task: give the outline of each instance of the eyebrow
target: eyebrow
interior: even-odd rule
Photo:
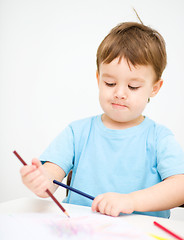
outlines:
[[[139,82],[144,82],[146,81],[142,78],[131,78],[130,81]],[[103,72],[102,77],[108,77],[116,79],[116,77],[108,73],[104,73]]]
[[[103,77],[105,77],[116,78],[116,77],[112,75],[107,73],[103,73],[102,76]]]
[[[141,82],[145,82],[146,81],[142,78],[134,78],[130,79],[130,81],[134,81],[137,82],[137,81]]]

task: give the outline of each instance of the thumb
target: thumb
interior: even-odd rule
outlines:
[[[98,205],[103,198],[103,194],[102,194],[100,195],[99,195],[96,197],[95,198],[93,201],[92,206],[92,211],[98,211]]]
[[[32,161],[32,165],[36,166],[38,169],[41,165],[42,167],[42,165],[39,159],[35,158],[33,158]]]

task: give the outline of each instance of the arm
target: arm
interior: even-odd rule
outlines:
[[[33,192],[37,195],[37,196],[45,198],[49,195],[45,192],[47,188],[48,189],[53,193],[55,192],[58,186],[54,185],[52,180],[57,179],[58,181],[62,181],[65,176],[65,173],[62,168],[55,164],[50,162],[46,162],[43,166],[41,162],[37,159],[36,158],[32,160],[32,165],[23,166],[20,171],[23,183]]]
[[[160,211],[172,208],[180,205],[184,203],[184,175],[176,175],[169,177],[163,181],[149,188],[141,190],[128,194],[108,193],[97,196],[93,202],[92,207],[92,211],[98,211],[105,214],[114,216],[118,216],[120,212],[125,213],[131,213],[134,211],[146,212],[149,211]]]

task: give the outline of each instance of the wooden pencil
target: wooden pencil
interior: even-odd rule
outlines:
[[[63,183],[56,180],[53,180],[53,184],[54,183],[65,188],[74,192],[83,196],[92,200],[96,199],[94,198],[96,197],[94,197],[79,190],[70,186],[63,184]]]
[[[156,221],[152,222],[154,223],[154,225],[158,227],[172,236],[179,240],[184,240],[184,238],[181,237],[176,234],[163,226],[157,222]]]

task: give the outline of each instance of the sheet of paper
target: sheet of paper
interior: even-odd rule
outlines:
[[[122,239],[130,240],[134,239],[139,240],[139,239],[144,240],[153,239],[139,230],[128,224],[125,219],[121,218],[115,218],[97,214],[86,216],[76,216],[69,218],[54,214],[45,214],[35,213],[33,214],[20,214],[4,215],[0,215],[0,239],[3,240],[17,239],[24,240],[43,240],[41,239],[48,240],[63,240],[67,239],[76,240],[80,239],[81,240],[85,239],[92,240],[103,240],[101,239],[110,240]]]

